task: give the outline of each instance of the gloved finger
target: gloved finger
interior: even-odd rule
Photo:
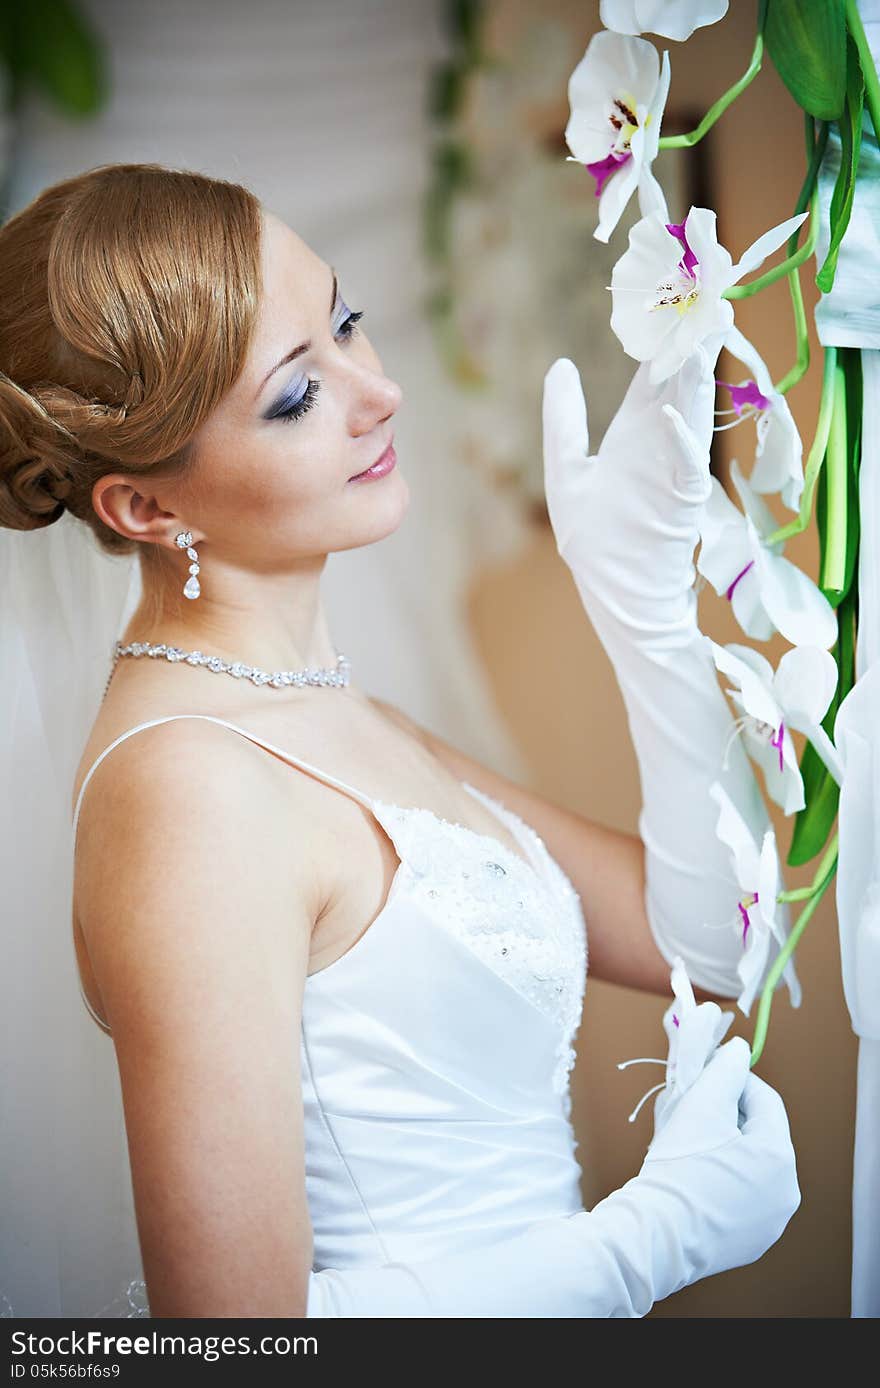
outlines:
[[[750,1049],[744,1038],[735,1037],[717,1049],[703,1070],[678,1099],[676,1105],[650,1144],[646,1159],[666,1159],[708,1151],[738,1137],[739,1099],[749,1075]]]
[[[745,1116],[740,1130],[747,1136],[754,1136],[783,1148],[790,1145],[791,1140],[788,1116],[783,1100],[778,1092],[754,1073],[750,1073],[739,1101],[740,1108]]]
[[[698,1098],[701,1092],[708,1094],[710,1091],[726,1103],[737,1104],[750,1074],[751,1051],[747,1041],[741,1037],[733,1037],[716,1050],[699,1076],[693,1081],[687,1093],[693,1094]]]
[[[568,358],[558,358],[545,375],[543,392],[542,415],[545,473],[555,473],[559,470],[586,462],[589,454],[589,438],[587,408],[577,367]]]
[[[662,405],[662,411],[669,419],[677,439],[678,447],[675,470],[675,486],[685,496],[698,502],[707,500],[711,490],[710,458],[708,449],[702,446],[699,438],[675,406],[669,403]]]

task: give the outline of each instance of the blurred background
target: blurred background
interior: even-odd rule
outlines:
[[[568,78],[600,24],[596,0],[142,0],[30,0],[24,50],[6,61],[0,193],[4,218],[57,179],[107,162],[154,161],[243,182],[340,271],[341,289],[403,393],[395,443],[413,498],[401,528],[379,545],[331,556],[323,581],[331,628],[363,685],[485,763],[589,818],[635,833],[640,800],[637,767],[616,682],[556,549],[543,502],[540,409],[543,375],[557,356],[571,356],[583,375],[594,451],[635,370],[610,329],[610,274],[639,211],[635,198],[607,246],[595,240],[593,182],[564,146]],[[652,1316],[849,1316],[850,1196],[856,1048],[842,994],[834,899],[827,891],[796,955],[805,998],[799,1012],[778,992],[759,1073],[783,1093],[790,1117],[804,1202],[782,1239],[757,1265],[716,1276],[657,1305]],[[663,153],[655,166],[676,222],[696,203],[717,210],[719,239],[736,259],[762,231],[792,215],[804,169],[802,119],[767,59],[760,76],[698,146]],[[574,1116],[588,1207],[635,1174],[651,1134],[650,1104],[631,1125],[626,1118],[647,1084],[640,1066],[620,1073],[617,1061],[656,1052],[665,1000],[589,980],[573,1078]],[[670,53],[673,75],[663,133],[688,130],[749,64],[757,6],[734,0],[726,18],[682,44],[657,39]],[[737,321],[779,379],[795,358],[788,286],[782,281],[736,306]],[[743,638],[728,606],[706,587],[700,594],[701,626],[721,643]],[[821,372],[815,353],[812,370],[788,397],[804,439],[813,436]],[[731,456],[751,467],[754,429],[718,433],[712,467],[726,487]],[[819,546],[814,527],[788,543],[788,556],[815,577]],[[785,870],[787,888],[806,885],[815,865]],[[793,824],[770,805],[783,853]],[[778,637],[760,648],[775,665],[787,644]],[[819,291],[802,275],[809,320]],[[734,1031],[751,1038],[751,1024],[738,1013]],[[722,355],[719,376],[738,370]]]

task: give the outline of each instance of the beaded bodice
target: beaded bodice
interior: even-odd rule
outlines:
[[[465,782],[464,787],[500,817],[530,851],[531,864],[494,837],[442,818],[427,809],[373,801],[373,809],[391,837],[402,860],[407,891],[489,967],[551,1019],[559,1034],[558,1059],[552,1083],[570,1114],[569,1075],[577,1055],[572,1045],[582,1013],[587,967],[586,930],[578,894],[537,833],[517,815],[488,794]]]

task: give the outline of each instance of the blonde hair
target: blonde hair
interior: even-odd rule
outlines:
[[[94,482],[110,472],[173,477],[192,464],[191,437],[237,379],[244,365],[261,296],[261,203],[243,186],[194,172],[145,163],[102,165],[48,187],[0,228],[0,525],[22,531],[49,525],[67,509],[91,528],[101,546],[110,553],[132,553],[139,545],[103,522],[90,503]]]

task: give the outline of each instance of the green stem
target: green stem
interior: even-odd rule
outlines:
[[[796,350],[796,362],[774,387],[780,395],[786,394],[806,373],[809,368],[811,356],[807,324],[799,272],[795,268],[788,276],[795,328]]]
[[[659,138],[659,149],[672,149],[692,146],[701,140],[717,121],[724,112],[750,84],[761,70],[764,43],[763,34],[768,0],[759,0],[757,33],[749,66],[743,76],[721,96],[713,104],[695,129],[683,134],[663,137]]]
[[[809,233],[803,245],[779,264],[766,272],[750,283],[745,285],[734,284],[722,291],[721,298],[738,299],[752,296],[792,272],[814,254],[818,231],[819,198],[814,196],[811,201],[809,227]]]
[[[763,538],[763,544],[768,548],[804,530],[811,520],[813,494],[827,445],[831,422],[834,397],[834,385],[837,356],[837,347],[827,345],[825,352],[822,389],[816,433],[805,465],[804,482],[798,517]]]
[[[848,477],[846,373],[843,359],[839,356],[834,371],[832,417],[828,440],[825,469],[826,500],[825,543],[820,570],[819,584],[822,589],[838,594],[842,593],[846,563],[847,493]]]
[[[776,391],[783,395],[804,376],[809,367],[811,358],[809,337],[799,272],[795,269],[789,272],[788,278],[795,325],[796,351],[796,362],[775,386]],[[815,138],[815,124],[812,116],[805,112],[804,119],[808,161],[808,167],[795,209],[794,215],[806,208],[815,188],[819,170],[827,144],[830,125],[826,120],[820,123],[818,139]],[[789,255],[796,250],[799,228],[789,240],[787,251]]]
[[[801,888],[789,890],[778,894],[776,898],[777,902],[796,902],[806,900],[810,898],[814,895],[815,891],[813,885]]]
[[[832,837],[814,874],[811,884],[808,886],[779,893],[775,899],[780,902],[804,900],[810,898],[816,894],[824,884],[826,876],[833,867],[837,857],[838,849],[838,833]]]
[[[765,1044],[773,995],[777,984],[806,927],[834,874],[838,853],[838,835],[836,832],[823,858],[814,880],[815,890],[778,954],[768,974],[760,999],[752,1048],[751,1061],[753,1067],[759,1060]]]
[[[845,0],[847,27],[857,49],[865,85],[865,100],[872,122],[876,138],[880,142],[880,81],[867,40],[856,0]]]

